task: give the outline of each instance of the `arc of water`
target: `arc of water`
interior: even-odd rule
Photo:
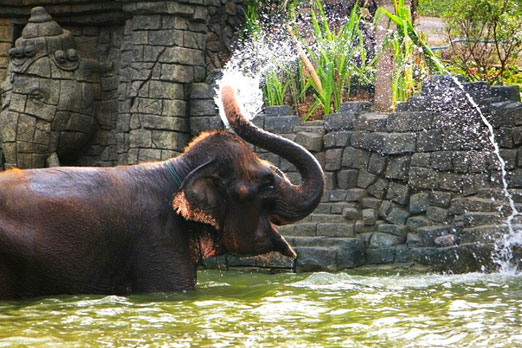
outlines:
[[[447,72],[460,90],[462,90],[466,98],[471,105],[479,114],[481,120],[488,130],[488,138],[493,148],[494,153],[500,165],[502,186],[502,192],[509,204],[512,213],[506,218],[506,223],[509,233],[504,235],[500,244],[496,242],[495,249],[498,256],[496,260],[494,260],[500,267],[500,272],[507,273],[516,273],[517,269],[516,265],[509,265],[513,255],[511,247],[513,242],[517,237],[516,231],[514,230],[513,223],[514,218],[521,213],[517,209],[514,201],[508,189],[506,163],[500,154],[500,148],[496,140],[495,141],[494,129],[492,125],[483,114],[479,106],[465,89],[464,86],[455,76],[451,75],[438,59],[434,60],[442,71]]]

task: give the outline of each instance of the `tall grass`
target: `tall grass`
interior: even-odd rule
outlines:
[[[385,16],[396,26],[396,30],[387,35],[384,41],[382,51],[388,46],[392,54],[394,67],[391,73],[392,101],[392,106],[395,107],[398,101],[404,101],[418,91],[422,78],[415,75],[442,74],[442,69],[435,54],[427,45],[423,39],[416,31],[413,26],[409,7],[404,5],[404,0],[393,0],[395,15],[384,8],[378,8],[375,18],[376,24],[381,16]]]
[[[355,75],[361,81],[370,83],[373,78],[375,58],[369,59],[364,43],[364,39],[360,24],[362,19],[359,13],[359,6],[355,5],[346,23],[335,29],[331,27],[320,0],[313,0],[310,11],[312,32],[309,37],[300,36],[296,29],[292,29],[292,35],[296,38],[298,47],[303,46],[306,57],[301,52],[301,58],[308,74],[303,78],[307,81],[301,93],[305,93],[312,88],[315,100],[305,118],[306,119],[320,106],[325,115],[338,111],[341,104],[350,94],[351,80]],[[309,58],[309,64],[306,58]]]

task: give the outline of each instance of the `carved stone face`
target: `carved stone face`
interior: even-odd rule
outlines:
[[[81,58],[76,50],[71,34],[59,27],[41,7],[33,9],[31,18],[23,33],[22,37],[16,41],[16,47],[9,51],[10,60],[7,80],[2,85],[2,107],[0,111],[1,134],[6,167],[16,166],[22,168],[45,167],[47,158],[55,152],[59,158],[65,158],[79,151],[89,139],[96,125],[95,118],[96,101],[99,90],[99,74],[96,63]],[[37,35],[49,35],[42,37]]]

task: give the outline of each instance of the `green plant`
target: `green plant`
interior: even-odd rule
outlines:
[[[522,5],[519,0],[450,0],[451,6],[445,14],[447,25],[447,32],[451,45],[447,64],[458,66],[471,81],[484,80],[494,85],[515,81],[511,76],[516,76],[519,71],[520,55],[522,51]]]
[[[285,98],[287,95],[292,81],[290,75],[284,72],[280,69],[274,69],[268,71],[265,75],[264,83],[262,87],[263,91],[263,98],[265,106],[283,105],[285,102]]]
[[[429,74],[439,74],[443,72],[443,68],[434,52],[428,46],[413,26],[409,7],[404,5],[404,0],[393,0],[395,15],[384,8],[379,8],[376,13],[376,23],[382,15],[386,16],[397,28],[385,38],[382,49],[389,48],[393,58],[393,70],[391,74],[392,100],[392,106],[395,107],[398,101],[404,101],[418,91],[422,80],[421,76]]]
[[[309,38],[297,35],[295,30],[291,30],[293,35],[304,65],[307,76],[303,76],[306,82],[301,91],[302,95],[312,88],[315,100],[305,118],[306,119],[320,106],[326,115],[339,110],[339,106],[350,93],[350,80],[355,76],[362,80],[370,80],[373,73],[373,67],[375,59],[368,59],[362,31],[360,27],[361,17],[359,13],[359,8],[356,3],[347,22],[336,30],[331,27],[320,0],[314,0],[310,10],[311,16],[312,31]],[[305,50],[299,50],[302,44]]]
[[[441,17],[443,13],[449,9],[450,5],[450,0],[418,0],[417,13],[422,16]]]

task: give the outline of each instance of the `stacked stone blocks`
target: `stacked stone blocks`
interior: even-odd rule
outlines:
[[[477,270],[483,265],[491,267],[491,254],[494,242],[501,234],[506,232],[505,219],[511,212],[501,189],[498,159],[492,153],[492,146],[488,143],[484,125],[470,118],[474,111],[462,109],[455,113],[435,107],[429,90],[423,95],[425,106],[421,107],[422,98],[415,97],[415,107],[402,105],[400,111],[390,114],[373,112],[368,102],[350,102],[343,105],[341,112],[327,116],[324,121],[301,123],[288,106],[268,108],[255,119],[256,125],[294,140],[312,152],[325,170],[326,188],[322,201],[313,214],[296,224],[279,228],[300,254],[294,266],[299,270],[338,269],[364,264],[403,263],[418,263],[431,265],[435,268],[459,271]],[[481,110],[492,123],[501,148],[501,155],[507,163],[509,188],[517,204],[522,205],[522,149],[521,145],[522,105],[510,88],[495,88],[479,85],[482,96]],[[259,155],[279,166],[292,181],[299,183],[299,176],[291,164],[275,155],[259,150]],[[236,258],[228,264],[248,266],[251,260],[240,262]],[[465,84],[466,89],[473,91],[477,84]],[[343,244],[351,244],[351,248],[339,248]]]

